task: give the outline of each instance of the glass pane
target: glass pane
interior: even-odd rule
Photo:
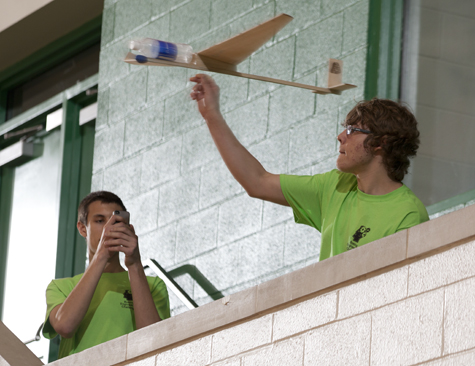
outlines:
[[[44,147],[42,156],[15,168],[13,188],[13,197],[6,274],[3,321],[8,328],[23,342],[33,339],[39,327],[44,320],[46,307],[45,300],[45,291],[48,284],[55,276],[55,270],[58,224],[59,197],[60,143],[61,131],[57,129],[43,138]],[[49,341],[43,338],[38,342],[33,342],[28,345],[32,351],[46,363],[48,353]]]
[[[459,0],[436,0],[406,1],[406,12],[402,91],[402,97],[413,109],[419,122],[419,129],[421,133],[421,145],[413,164],[412,174],[407,183],[426,205],[431,205],[459,194],[475,189],[475,92],[475,43],[472,38],[475,33],[475,2]]]

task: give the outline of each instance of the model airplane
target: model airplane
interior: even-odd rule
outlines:
[[[319,87],[267,77],[243,73],[236,71],[236,66],[247,58],[264,44],[293,19],[290,15],[281,14],[261,24],[225,41],[215,45],[197,53],[193,53],[191,62],[187,63],[153,58],[149,58],[129,52],[124,61],[128,63],[138,65],[161,66],[175,66],[219,73],[285,85],[308,89],[318,94],[341,94],[342,91],[357,87],[354,85],[342,83],[343,62],[341,60],[329,59],[328,88]]]

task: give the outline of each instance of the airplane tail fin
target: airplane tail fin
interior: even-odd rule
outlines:
[[[342,91],[356,87],[355,85],[350,84],[346,84],[342,82],[343,68],[343,61],[335,59],[329,59],[328,80],[328,88],[332,94],[336,94],[340,95]]]

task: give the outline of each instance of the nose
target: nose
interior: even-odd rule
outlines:
[[[342,131],[337,137],[337,139],[342,145],[344,141],[345,138],[346,140],[346,130]]]

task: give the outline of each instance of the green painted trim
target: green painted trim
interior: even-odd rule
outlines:
[[[13,192],[13,188],[14,170],[9,167],[0,168],[1,175],[0,176],[0,218],[1,216],[0,225],[0,319],[3,319],[3,309],[5,285],[6,269],[7,256],[8,252],[9,231],[11,216],[11,212]]]
[[[79,123],[79,113],[81,106],[70,100],[65,100],[63,106],[62,144],[62,161],[61,174],[60,197],[58,240],[57,248],[56,271],[55,278],[69,277],[73,275],[72,270],[74,267],[74,258],[76,242],[76,233],[77,211],[80,180],[81,148],[82,148],[81,133]]]
[[[96,74],[81,82],[38,105],[19,115],[0,126],[0,136],[13,130],[21,127],[29,122],[34,118],[40,117],[42,115],[47,114],[61,105],[65,99],[70,99],[78,97],[87,90],[92,88],[97,87],[99,76]]]
[[[97,17],[38,51],[0,73],[0,84],[2,90],[9,89],[24,82],[30,78],[47,70],[87,48],[100,41],[102,21],[102,15]]]
[[[432,205],[427,207],[428,214],[431,215],[450,209],[454,208],[460,205],[465,205],[469,202],[475,200],[475,189],[467,192],[463,193],[442,201],[436,203]]]
[[[365,99],[368,100],[377,97],[391,99],[395,100],[399,99],[400,79],[400,69],[402,50],[401,46],[403,25],[403,11],[404,5],[403,0],[370,0],[368,32],[368,47],[366,73],[365,88]]]

